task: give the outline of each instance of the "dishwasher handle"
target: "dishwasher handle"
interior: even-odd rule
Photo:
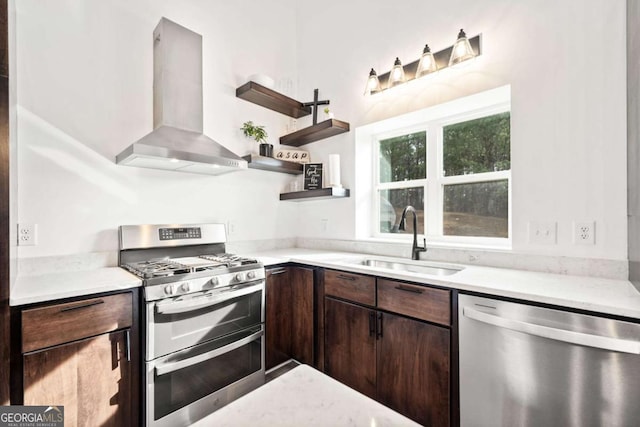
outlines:
[[[590,347],[622,353],[636,354],[640,354],[640,342],[578,332],[567,330],[548,327],[517,320],[507,318],[483,312],[467,306],[463,307],[463,316],[474,320],[495,326],[549,339]]]

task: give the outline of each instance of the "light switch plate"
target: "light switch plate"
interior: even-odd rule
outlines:
[[[557,223],[554,221],[530,221],[528,225],[529,231],[529,243],[533,244],[552,245],[557,244]]]

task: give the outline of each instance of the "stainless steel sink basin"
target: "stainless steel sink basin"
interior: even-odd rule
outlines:
[[[374,259],[364,259],[358,263],[365,266],[380,268],[403,271],[440,276],[447,276],[452,275],[462,270],[463,267],[459,268],[450,266],[445,267],[436,265],[423,265],[393,261],[389,261]]]

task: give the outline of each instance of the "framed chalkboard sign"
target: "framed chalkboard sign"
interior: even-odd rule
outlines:
[[[309,163],[304,165],[304,190],[313,190],[322,188],[323,178],[323,163]]]

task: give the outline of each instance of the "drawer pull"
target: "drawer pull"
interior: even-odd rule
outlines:
[[[340,275],[336,276],[340,279],[352,281],[355,281],[356,279],[355,277],[351,276],[344,275],[340,274]]]
[[[287,272],[287,269],[283,268],[282,269],[272,270],[269,271],[270,275],[277,275],[282,274]]]
[[[102,304],[105,302],[102,300],[96,300],[98,301],[93,301],[85,304],[81,304],[76,306],[68,307],[60,309],[60,312],[67,312],[90,307]]]
[[[131,360],[131,350],[130,333],[130,329],[125,330],[125,343],[126,349],[125,347],[126,356],[126,360],[130,362]]]
[[[424,290],[419,289],[411,287],[403,286],[404,285],[399,285],[394,288],[403,291],[420,294],[424,293]]]

